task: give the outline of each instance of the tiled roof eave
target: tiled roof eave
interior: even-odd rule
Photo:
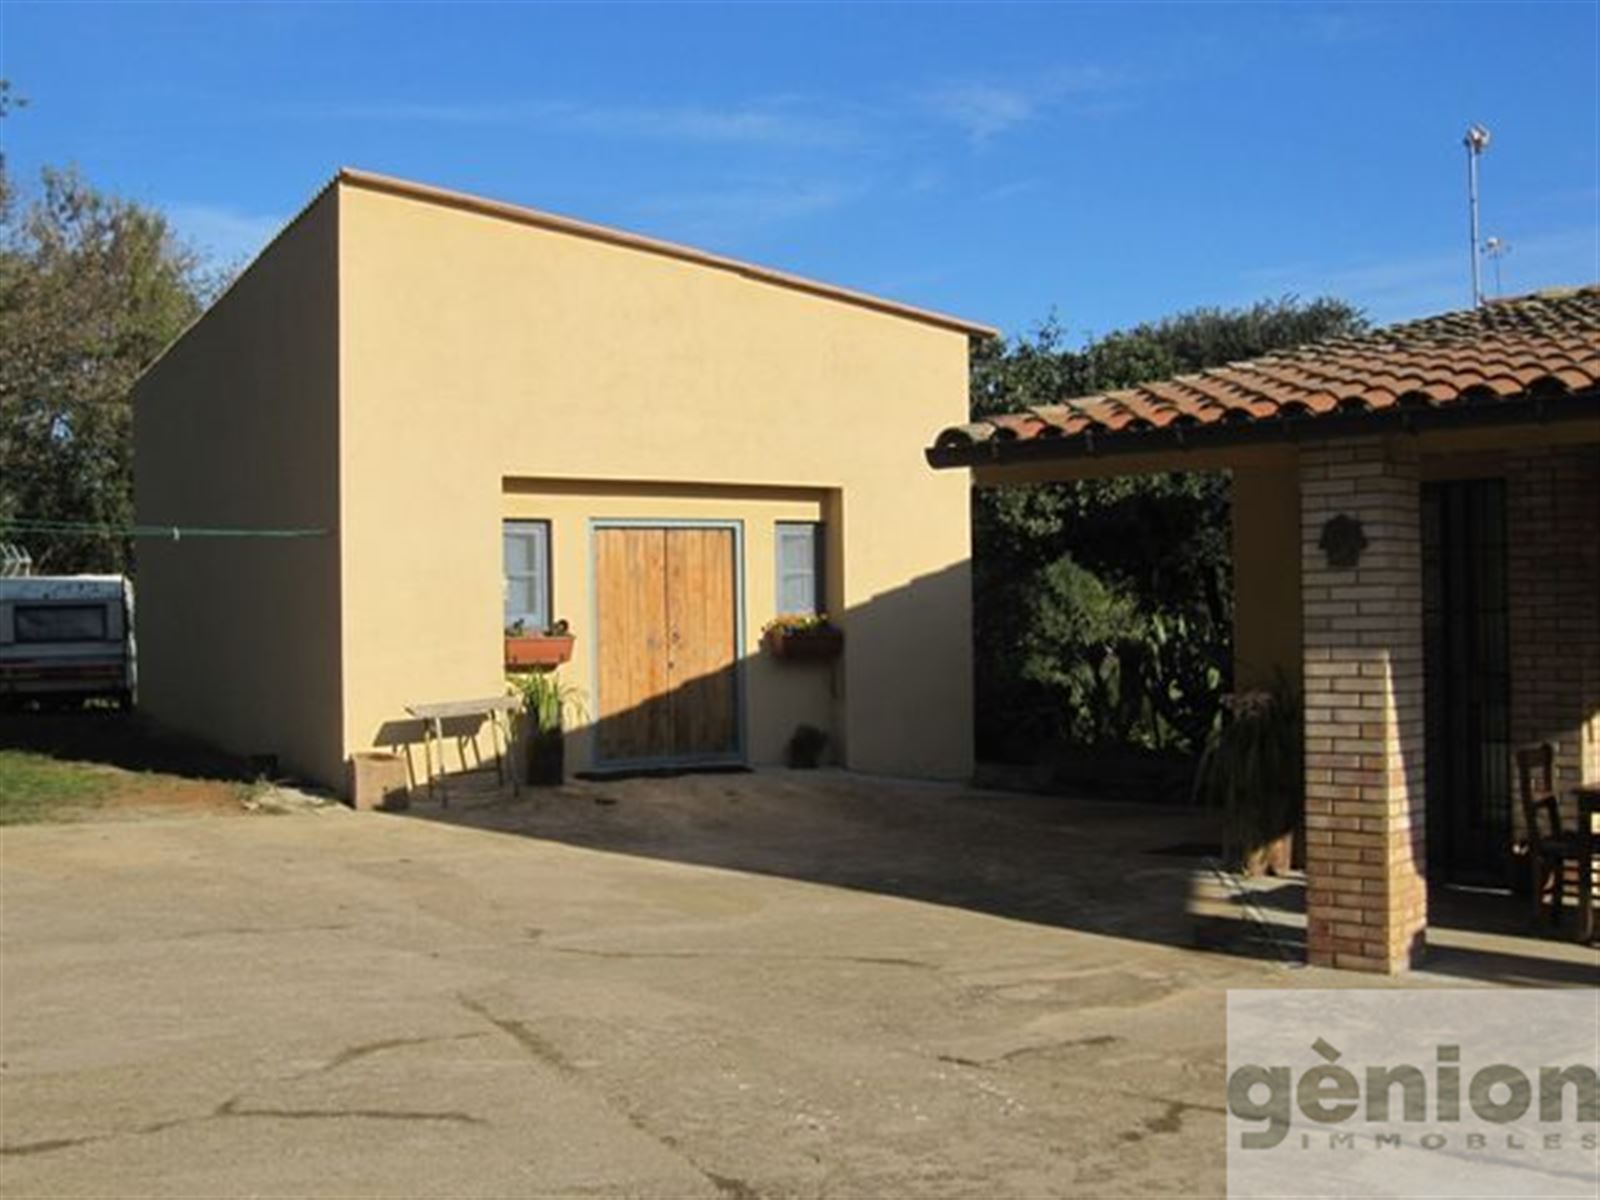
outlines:
[[[1600,418],[1600,389],[1600,385],[1581,392],[1558,395],[1522,395],[1484,404],[1462,403],[1431,408],[1395,405],[1380,409],[1311,415],[1297,413],[1240,423],[1218,423],[1115,430],[1089,429],[1075,436],[1016,440],[989,439],[965,444],[942,442],[924,451],[929,464],[938,468],[1019,464],[1127,455],[1171,456],[1173,469],[1183,469],[1183,459],[1199,451],[1373,435],[1380,432],[1419,433],[1433,429],[1536,424]]]
[[[1321,430],[1414,427],[1445,411],[1471,412],[1468,422],[1505,419],[1483,414],[1494,409],[1522,410],[1524,401],[1558,402],[1600,387],[1600,284],[1553,290],[1365,333],[1311,343],[1168,378],[1038,405],[1021,412],[999,414],[940,431],[929,460],[958,462],[963,450],[980,443],[1002,445],[1010,456],[1072,457],[1100,453],[1099,446],[1128,444],[1141,448],[1282,438],[1312,422]],[[1051,443],[1038,451],[1022,448],[1035,441]]]

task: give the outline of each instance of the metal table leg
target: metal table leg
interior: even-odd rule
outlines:
[[[433,736],[438,746],[439,768],[439,794],[442,807],[448,807],[449,802],[448,793],[448,787],[445,775],[445,768],[443,746],[442,720],[436,716],[431,722]]]

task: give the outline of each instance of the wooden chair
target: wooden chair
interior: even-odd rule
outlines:
[[[1550,888],[1551,920],[1559,925],[1562,912],[1566,863],[1580,861],[1581,851],[1578,835],[1563,829],[1558,798],[1554,784],[1554,745],[1548,742],[1516,750],[1515,756],[1520,786],[1520,799],[1527,835],[1534,923],[1538,924],[1546,888]]]

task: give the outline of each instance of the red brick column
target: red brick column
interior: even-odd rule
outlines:
[[[1426,921],[1423,670],[1419,488],[1413,442],[1371,438],[1308,445],[1301,450],[1301,549],[1306,738],[1306,851],[1309,957],[1314,964],[1390,973],[1409,968],[1422,947]],[[1366,544],[1354,566],[1332,566],[1322,543],[1327,522],[1341,515],[1359,520]]]

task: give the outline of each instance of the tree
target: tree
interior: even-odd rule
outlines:
[[[1196,752],[1215,719],[1220,694],[1230,685],[1232,617],[1227,478],[1218,474],[1178,473],[974,492],[974,598],[977,645],[978,744],[983,757],[1018,758],[1047,745],[1128,746]],[[1239,310],[1202,309],[1104,336],[1074,351],[1053,316],[1031,338],[980,347],[972,362],[972,412],[977,417],[1206,368],[1307,342],[1360,333],[1367,325],[1359,312],[1341,301],[1284,298]]]
[[[0,356],[0,536],[14,519],[73,521],[121,528],[132,520],[130,387],[141,370],[196,316],[212,285],[195,253],[178,242],[162,214],[94,189],[73,170],[43,169],[36,196],[21,204],[0,165]],[[42,537],[27,533],[10,535],[27,543],[39,571],[125,571],[130,553],[125,537]]]

